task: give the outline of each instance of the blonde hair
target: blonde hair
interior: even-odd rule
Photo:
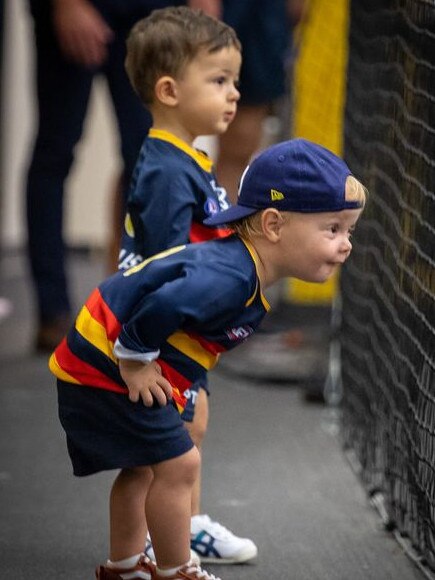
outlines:
[[[262,234],[261,220],[262,212],[265,210],[260,210],[246,217],[229,224],[228,223],[228,228],[235,233],[244,238],[248,240],[252,240],[256,235]]]
[[[357,201],[363,209],[368,197],[368,191],[366,187],[358,180],[354,176],[350,175],[346,178],[345,189],[345,197],[346,201]]]
[[[234,47],[241,52],[241,45],[234,30],[223,22],[207,15],[202,10],[195,10],[182,6],[154,10],[151,15],[139,21],[132,29],[127,40],[127,55],[125,63],[127,73],[132,85],[144,104],[148,105],[153,102],[155,84],[161,76],[167,75],[177,78],[182,72],[187,64],[191,62],[201,49],[212,53],[227,47]]]

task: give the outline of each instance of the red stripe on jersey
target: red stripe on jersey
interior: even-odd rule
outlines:
[[[121,325],[103,298],[98,287],[90,295],[85,304],[94,319],[100,323],[105,328],[108,339],[115,342],[121,330]]]
[[[162,374],[170,383],[173,388],[173,397],[176,402],[184,408],[186,404],[187,399],[181,394],[191,386],[192,382],[178,372],[164,361],[158,358],[156,361],[160,366],[162,370]]]
[[[185,333],[191,338],[197,341],[205,350],[214,355],[218,355],[221,353],[227,350],[222,344],[215,343],[217,342],[208,341],[203,337],[195,333],[185,331]]]
[[[226,228],[213,228],[205,226],[203,224],[192,222],[189,237],[190,243],[196,243],[210,240],[219,238],[223,238],[227,237],[233,233],[232,231]]]
[[[94,367],[75,356],[68,346],[66,338],[64,338],[55,351],[55,355],[58,363],[62,370],[75,379],[81,384],[104,389],[124,394],[128,392],[127,388],[120,385],[112,380],[106,375],[99,371]]]

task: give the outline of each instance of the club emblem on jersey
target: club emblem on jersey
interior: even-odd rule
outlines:
[[[204,209],[205,213],[209,216],[216,214],[219,210],[219,206],[216,200],[212,199],[213,198],[208,198],[205,203],[204,205]]]
[[[226,334],[231,341],[238,341],[247,339],[254,331],[253,330],[249,325],[245,325],[247,326],[242,326],[230,329],[225,331]]]

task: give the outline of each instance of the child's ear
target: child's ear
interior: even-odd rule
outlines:
[[[163,76],[158,79],[155,86],[155,96],[158,101],[168,106],[172,106],[176,105],[178,101],[177,94],[177,90],[176,81],[172,77],[168,76]]]
[[[281,231],[283,223],[284,223],[283,218],[279,211],[273,208],[268,208],[263,211],[261,218],[262,228],[264,234],[270,241],[274,242],[278,242],[281,237]]]

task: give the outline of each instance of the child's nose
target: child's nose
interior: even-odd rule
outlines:
[[[241,94],[237,87],[235,86],[234,85],[230,95],[232,99],[238,101],[240,98]]]
[[[346,236],[343,241],[342,246],[342,251],[347,254],[349,254],[351,251],[353,246],[349,238]]]
[[[343,237],[338,250],[344,264],[345,260],[346,261],[350,254],[352,249],[352,245],[350,239],[346,236],[347,237]]]

